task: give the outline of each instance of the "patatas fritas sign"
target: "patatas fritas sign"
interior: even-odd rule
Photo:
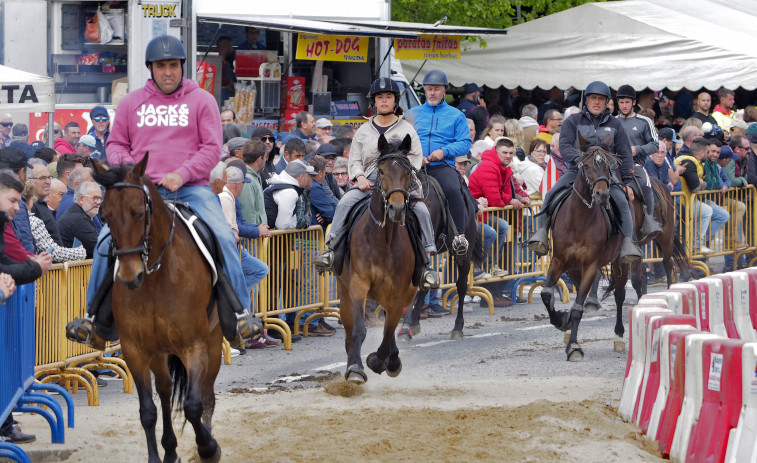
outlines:
[[[301,60],[331,61],[352,62],[367,62],[368,46],[369,46],[368,37],[360,36],[349,36],[327,35],[304,33],[300,33],[298,36],[296,59]]]
[[[411,39],[394,39],[395,57],[398,59],[417,59],[440,60],[460,60],[460,36],[454,35],[421,35],[417,38]]]

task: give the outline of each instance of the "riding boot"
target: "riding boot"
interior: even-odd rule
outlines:
[[[648,212],[648,208],[644,205],[644,219],[639,235],[639,242],[646,242],[655,238],[662,232],[662,228],[652,214]]]
[[[623,237],[619,258],[621,264],[631,263],[642,258],[642,253],[640,248],[633,241],[630,237]]]
[[[548,226],[542,226],[544,227],[539,227],[525,243],[527,248],[532,251],[540,257],[545,255],[549,253],[548,230]]]
[[[452,245],[452,250],[456,255],[461,256],[467,254],[469,244],[466,238],[463,234],[459,234],[452,239],[451,247]]]

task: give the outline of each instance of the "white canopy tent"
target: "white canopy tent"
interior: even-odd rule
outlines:
[[[27,112],[54,112],[55,108],[54,100],[55,90],[54,79],[22,71],[4,66],[0,66],[0,112],[22,111]]]
[[[757,49],[754,45],[757,38],[757,0],[626,0],[603,3],[590,3],[510,28],[506,37],[486,37],[487,47],[464,51],[460,61],[427,61],[416,78],[418,82],[429,69],[440,69],[446,72],[451,83],[458,86],[471,82],[492,87],[550,88],[554,86],[564,89],[571,87],[582,89],[591,81],[600,80],[617,89],[620,85],[629,84],[638,89],[648,87],[654,90],[687,88],[693,91],[702,87],[715,91],[718,87],[757,89]],[[408,77],[413,77],[424,63],[420,60],[402,60],[403,69]]]

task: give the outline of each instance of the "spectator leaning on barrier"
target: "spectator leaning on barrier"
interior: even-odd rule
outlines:
[[[672,191],[673,187],[669,174],[670,170],[667,163],[666,156],[666,149],[665,144],[660,143],[657,152],[648,157],[644,166],[650,177],[655,179],[664,185],[670,190]]]
[[[51,269],[52,259],[48,252],[43,252],[19,263],[8,257],[4,250],[5,246],[3,235],[0,232],[0,272],[11,276],[15,284],[22,285],[33,282]],[[5,229],[9,224],[12,217],[19,209],[23,185],[12,171],[3,168],[0,172],[0,228]],[[12,414],[9,414],[7,418],[0,426],[0,441],[8,441],[15,444],[29,443],[36,440],[36,436],[23,433],[20,427],[14,425]],[[0,285],[6,298],[13,290],[13,283],[3,276],[0,280]]]
[[[86,257],[86,249],[81,245],[75,248],[66,248],[62,246],[53,239],[47,229],[44,222],[32,212],[29,213],[29,220],[34,246],[36,252],[48,251],[56,263],[60,262],[85,259]],[[31,180],[27,180],[23,195],[30,210],[33,211],[32,205],[36,203],[38,198],[35,193],[35,183]]]
[[[24,250],[28,253],[34,254],[34,246],[29,223],[29,212],[24,199],[19,205],[19,211],[14,215],[12,222],[12,229],[7,229],[6,238],[6,242],[10,244],[9,238],[10,231],[19,240]],[[0,168],[8,168],[16,174],[23,184],[26,180],[26,169],[28,166],[28,161],[25,154],[20,149],[12,147],[7,147],[0,150]]]
[[[334,198],[332,201],[326,193],[328,187],[323,185],[325,174],[326,161],[321,155],[314,155],[309,158],[307,162],[314,168],[316,175],[312,177],[312,182],[310,191],[310,195],[312,214],[312,225],[321,225],[325,231],[327,226],[332,222],[336,205],[338,201]]]
[[[33,182],[34,186],[34,194],[37,199],[33,202],[30,210],[37,218],[43,222],[48,233],[57,244],[62,244],[60,235],[54,215],[46,200],[51,194],[52,178],[47,168],[47,164],[43,160],[36,158],[28,160],[32,167],[27,170],[27,180]]]
[[[98,231],[92,218],[98,213],[103,199],[101,187],[93,181],[85,181],[77,186],[74,195],[74,204],[57,220],[64,247],[72,247],[76,240],[84,246],[87,252],[87,258],[92,258],[98,235]]]
[[[305,229],[312,224],[309,190],[312,184],[312,178],[316,173],[312,166],[301,160],[297,159],[289,162],[283,172],[272,177],[271,186],[264,191],[264,199],[268,223],[278,229]]]
[[[745,244],[742,238],[743,226],[743,220],[746,210],[746,205],[733,197],[724,197],[721,202],[724,208],[730,211],[736,211],[735,215],[731,216],[729,227],[736,227],[735,240],[733,231],[727,235],[726,249],[736,249]],[[735,188],[740,188],[733,186],[726,170],[727,166],[732,166],[734,162],[738,157],[728,145],[723,145],[719,148],[719,152],[715,162],[718,166],[720,178],[724,187]],[[726,256],[727,265],[729,256]],[[711,159],[715,157],[713,152]],[[731,254],[731,265],[733,256]]]
[[[241,218],[249,224],[253,224],[260,229],[260,233],[268,233],[267,219],[263,195],[263,182],[261,176],[264,167],[267,144],[255,138],[253,138],[245,144],[242,151],[246,172],[252,179],[252,182],[244,185],[242,194],[237,200],[241,209]]]
[[[695,225],[695,240],[694,247],[695,253],[708,254],[714,252],[704,244],[704,238],[709,226],[712,215],[712,208],[698,199],[691,194],[705,189],[706,185],[704,178],[704,170],[703,163],[707,155],[707,143],[705,139],[701,137],[696,137],[688,147],[687,154],[681,154],[675,159],[675,163],[685,166],[686,170],[681,177],[682,191],[688,197],[693,208],[693,217],[700,219],[697,228]]]
[[[727,223],[731,217],[727,210],[720,206],[719,203],[723,203],[723,197],[728,191],[730,184],[730,180],[724,175],[721,176],[721,169],[717,162],[719,158],[721,145],[717,139],[711,138],[706,139],[707,147],[707,155],[704,162],[705,182],[707,183],[706,190],[716,191],[720,191],[720,197],[716,199],[711,195],[706,203],[713,209],[713,213],[711,221],[711,227],[710,237],[714,236],[721,226]],[[727,184],[723,180],[724,176]]]

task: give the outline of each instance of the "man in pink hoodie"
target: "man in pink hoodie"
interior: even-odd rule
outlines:
[[[223,270],[233,286],[241,305],[233,300],[229,307],[219,307],[219,316],[231,315],[225,311],[232,309],[236,313],[238,336],[247,342],[255,335],[255,324],[248,312],[250,301],[233,235],[225,220],[219,202],[208,185],[210,172],[220,160],[222,152],[222,137],[220,116],[212,95],[201,89],[194,81],[183,78],[183,65],[186,59],[186,52],[181,42],[175,37],[163,35],[152,39],[146,48],[146,63],[152,77],[144,87],[128,94],[120,103],[107,144],[107,158],[111,165],[134,164],[141,160],[146,152],[150,151],[150,161],[146,167],[146,173],[156,185],[164,198],[186,203],[214,230],[224,256]],[[104,226],[98,240],[99,253],[95,253],[87,299],[88,315],[84,323],[93,321],[99,307],[92,307],[95,296],[106,276],[108,263],[103,254],[107,254],[110,245],[109,228]]]

